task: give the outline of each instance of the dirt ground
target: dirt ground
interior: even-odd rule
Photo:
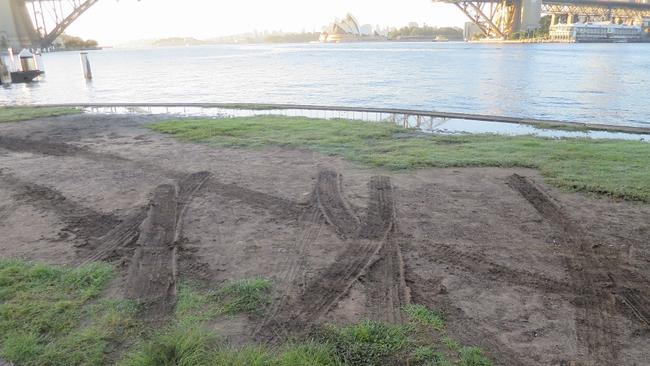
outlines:
[[[400,323],[400,307],[413,301],[445,312],[450,335],[467,344],[478,345],[499,365],[650,365],[650,205],[561,192],[546,185],[536,171],[523,169],[468,168],[434,169],[400,172],[363,168],[338,158],[307,151],[270,148],[256,150],[230,149],[181,142],[141,127],[159,117],[79,115],[0,125],[0,255],[61,264],[79,264],[103,260],[116,264],[123,274],[113,290],[151,302],[151,316],[158,321],[173,304],[177,282],[192,278],[214,286],[228,280],[261,277],[274,281],[274,300],[264,318],[228,318],[211,325],[237,345],[249,341],[274,342],[308,332],[311,327],[322,322],[346,323],[368,318]]]

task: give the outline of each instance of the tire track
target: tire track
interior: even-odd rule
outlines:
[[[447,332],[463,343],[478,346],[498,365],[511,366],[536,364],[536,362],[518,354],[507,345],[499,340],[491,331],[484,329],[484,324],[467,315],[443,293],[439,292],[440,279],[424,278],[417,275],[406,266],[406,280],[412,291],[412,296],[415,303],[424,305],[432,309],[437,309],[443,312],[448,320],[446,322]]]
[[[385,176],[374,176],[370,178],[369,189],[370,196],[369,200],[366,217],[359,234],[361,238],[376,240],[380,239],[385,240],[388,232],[392,230],[395,219],[395,209],[393,199],[393,189],[389,178]]]
[[[28,153],[56,156],[78,156],[88,158],[93,160],[108,161],[130,161],[127,159],[116,155],[94,152],[85,147],[80,147],[75,145],[64,143],[45,140],[36,140],[17,138],[12,137],[0,136],[0,148],[16,152],[30,152]]]
[[[273,302],[264,321],[259,322],[253,333],[253,337],[258,337],[264,333],[267,338],[275,338],[280,337],[280,333],[273,330],[282,328],[280,317],[280,313],[285,309],[291,296],[293,286],[296,285],[300,288],[304,288],[305,284],[303,278],[305,263],[305,257],[312,243],[316,242],[325,223],[324,217],[315,202],[304,211],[299,220],[299,232],[296,244],[293,249],[293,255],[288,256],[283,266],[285,268],[279,279],[283,287],[282,292],[278,301]]]
[[[100,238],[91,240],[89,250],[84,250],[83,253],[92,252],[89,254],[80,254],[82,257],[78,264],[83,265],[93,262],[106,261],[116,257],[123,257],[120,251],[128,247],[134,246],[138,238],[140,231],[140,226],[147,216],[147,210],[144,208],[140,208],[130,215],[119,224],[112,229],[105,235]]]
[[[337,233],[344,238],[349,238],[356,237],[360,226],[359,220],[352,212],[347,203],[343,198],[341,192],[341,176],[336,172],[332,170],[321,170],[319,174],[315,192],[318,204],[327,222],[334,227]]]
[[[610,273],[609,275],[614,286],[614,293],[618,301],[625,305],[631,312],[646,328],[650,328],[650,303],[647,296],[644,296],[642,292],[635,288],[630,288],[620,284],[618,280]],[[629,282],[629,277],[625,277],[625,282]]]
[[[137,241],[137,247],[130,263],[126,283],[126,297],[140,301],[146,305],[145,318],[155,323],[162,321],[167,314],[173,309],[176,299],[177,263],[177,246],[181,233],[183,215],[194,193],[200,189],[202,185],[209,176],[209,172],[197,172],[189,175],[179,183],[178,188],[171,184],[163,184],[155,188],[145,219],[142,223]]]
[[[393,188],[388,177],[378,176],[372,177],[369,185],[370,195],[366,219],[359,235],[364,238],[381,239],[384,243],[378,253],[378,259],[371,265],[365,278],[367,292],[367,306],[370,311],[370,316],[376,320],[394,323],[402,323],[402,317],[401,308],[410,302],[410,294],[405,282],[404,265],[399,238],[396,234],[396,218],[393,194]]]
[[[71,232],[78,238],[86,242],[92,238],[104,235],[113,227],[118,224],[119,220],[115,215],[101,213],[84,206],[73,200],[67,198],[57,190],[46,186],[22,180],[12,175],[0,172],[0,180],[5,188],[13,192],[14,208],[19,204],[28,204],[37,210],[51,213],[57,216],[65,226],[61,232]],[[7,216],[13,213],[11,205],[3,215]]]
[[[141,231],[137,241],[138,246],[131,260],[126,281],[126,298],[137,300],[144,304],[147,320],[159,321],[173,308],[175,300],[175,279],[173,269],[173,246],[175,234],[177,207],[175,203],[176,189],[173,185],[165,184],[157,187],[154,192],[146,218],[142,224]]]
[[[460,251],[456,249],[451,245],[430,241],[426,243],[435,249],[435,254],[426,258],[435,263],[447,263],[462,269],[472,275],[490,279],[496,282],[504,282],[516,285],[540,289],[546,292],[573,293],[575,289],[570,283],[550,278],[534,272],[524,270],[516,269],[491,261],[486,257],[481,255]]]
[[[238,200],[254,207],[266,210],[274,214],[276,217],[294,219],[299,218],[307,208],[308,205],[281,198],[257,191],[241,187],[234,184],[225,184],[213,179],[209,179],[205,184],[204,190],[207,192],[213,192],[222,196]]]
[[[600,365],[611,365],[618,364],[618,350],[613,339],[616,335],[616,324],[610,313],[614,310],[607,304],[607,300],[612,293],[598,284],[604,282],[612,288],[616,288],[611,274],[609,280],[603,278],[603,274],[616,270],[618,266],[605,258],[597,258],[591,246],[587,241],[587,236],[584,230],[576,223],[571,220],[567,214],[531,181],[520,175],[514,174],[508,178],[508,185],[519,192],[552,226],[562,234],[562,239],[567,247],[573,254],[572,258],[567,259],[569,272],[578,298],[577,305],[580,309],[576,314],[576,323],[579,346],[584,349],[585,357],[590,363]],[[625,303],[638,304],[638,299],[623,297]],[[623,289],[622,294],[630,294]]]
[[[410,303],[410,291],[405,282],[404,263],[401,253],[401,247],[399,242],[394,238],[389,238],[379,251],[378,255],[379,259],[371,265],[364,279],[365,285],[368,291],[366,304],[370,312],[369,316],[375,320],[397,324],[403,321],[401,308]]]
[[[355,283],[369,268],[376,260],[393,225],[393,212],[392,191],[388,177],[374,177],[369,185],[371,192],[368,213],[363,231],[366,238],[381,238],[385,240],[371,240],[359,237],[361,231],[358,219],[352,214],[342,196],[340,189],[340,175],[328,169],[320,172],[314,192],[314,196],[319,212],[343,239],[347,245],[345,250],[317,277],[305,285],[302,292],[293,297],[284,297],[268,321],[256,331],[256,335],[266,341],[275,342],[289,334],[303,334],[309,331],[313,323],[333,308]],[[354,239],[347,239],[351,235],[355,235]]]

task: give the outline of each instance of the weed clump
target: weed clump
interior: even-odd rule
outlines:
[[[429,326],[438,331],[444,330],[445,326],[444,319],[441,313],[435,312],[422,305],[416,304],[408,304],[403,309],[410,321],[424,326]]]
[[[272,285],[270,281],[266,279],[247,279],[234,282],[228,284],[216,292],[215,296],[221,304],[223,314],[229,314],[246,313],[261,314],[263,310],[271,301],[269,295],[269,291]]]
[[[409,326],[394,325],[368,320],[356,324],[339,328],[334,326],[329,326],[322,331],[322,340],[332,345],[336,353],[343,361],[347,365],[381,365],[392,364],[402,357],[404,352],[410,345],[409,333],[413,330]]]

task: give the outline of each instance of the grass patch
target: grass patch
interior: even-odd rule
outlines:
[[[112,343],[117,342],[134,327],[133,316],[137,310],[134,304],[125,301],[111,300],[94,301],[113,276],[113,269],[107,264],[92,264],[76,268],[59,267],[11,260],[0,260],[0,358],[22,365],[96,365],[105,363]]]
[[[491,365],[478,348],[462,346],[456,342],[445,354],[444,341],[423,341],[433,330],[443,328],[442,318],[435,312],[418,305],[405,307],[405,311],[417,325],[394,325],[368,320],[342,327],[328,326],[312,338],[275,347],[253,345],[232,348],[206,327],[206,323],[216,317],[231,314],[258,314],[269,302],[270,280],[250,279],[228,283],[218,289],[202,291],[196,286],[185,284],[180,285],[174,322],[161,330],[153,330],[124,356],[118,354],[123,342],[129,344],[143,334],[135,319],[138,309],[136,304],[122,300],[98,299],[100,294],[114,275],[112,267],[105,264],[92,264],[76,268],[59,267],[12,260],[0,260],[0,358],[21,365],[113,365],[118,357],[120,366],[300,366],[304,365],[325,366],[387,365],[395,364],[434,365],[486,366]]]
[[[398,363],[397,361],[407,356],[410,345],[409,335],[412,329],[406,326],[393,325],[367,320],[357,324],[340,328],[332,326],[325,329],[322,339],[333,346],[335,351],[345,365],[385,365]]]
[[[139,350],[133,352],[128,355],[121,361],[120,365],[131,366],[191,366],[210,365],[210,349],[217,337],[210,332],[197,325],[178,325],[166,329],[157,333],[147,341],[142,344]]]
[[[234,282],[228,284],[216,292],[216,296],[222,307],[222,313],[227,314],[248,313],[261,314],[266,306],[271,302],[269,294],[271,286],[271,281],[264,279],[247,279]]]
[[[279,365],[271,362],[279,356],[268,350],[256,347],[248,347],[238,350],[232,349],[218,342],[218,335],[206,329],[203,324],[222,315],[248,314],[259,315],[270,302],[271,281],[264,279],[245,279],[228,283],[216,290],[200,290],[198,285],[183,282],[179,287],[175,312],[175,320],[163,330],[153,332],[122,359],[121,366],[193,365]]]
[[[326,344],[311,342],[296,344],[289,344],[274,350],[266,347],[252,345],[239,348],[230,347],[219,342],[215,335],[203,329],[188,326],[162,332],[149,341],[143,350],[130,355],[121,362],[119,366],[283,366],[343,366],[333,351],[332,347]]]
[[[481,350],[477,347],[462,347],[459,353],[460,359],[459,366],[491,366],[492,362],[487,358],[483,354]]]
[[[403,308],[410,321],[422,325],[429,326],[438,331],[442,331],[445,327],[444,320],[442,314],[433,311],[422,305],[413,304],[409,304]]]
[[[546,130],[557,130],[573,132],[588,132],[593,131],[587,125],[578,123],[574,124],[566,123],[537,123],[532,125],[535,129]]]
[[[82,113],[82,110],[78,108],[62,107],[0,107],[0,123],[7,122],[12,122],[37,119],[37,118],[50,117],[65,115]]]
[[[219,146],[255,148],[272,145],[296,148],[309,148],[326,154],[337,155],[367,166],[394,169],[409,169],[427,167],[525,167],[538,169],[550,184],[569,190],[596,193],[620,198],[650,202],[650,144],[642,142],[583,138],[558,139],[528,136],[505,136],[485,134],[453,136],[419,134],[393,124],[342,120],[328,120],[278,116],[258,116],[226,119],[170,120],[149,125],[153,130],[174,135],[183,140],[209,143]]]
[[[261,315],[270,301],[270,291],[272,284],[268,279],[247,279],[231,282],[218,289],[202,291],[195,285],[188,283],[180,284],[177,298],[176,309],[176,319],[182,323],[198,323],[213,319],[221,315],[233,315],[242,313],[256,315]]]

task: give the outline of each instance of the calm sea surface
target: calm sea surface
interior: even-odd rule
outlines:
[[[359,43],[351,44],[253,45],[136,49],[111,49],[89,52],[95,78],[87,84],[82,75],[78,51],[43,55],[47,75],[38,83],[0,88],[0,104],[68,103],[79,102],[263,102],[375,107],[394,107],[626,125],[650,126],[650,44],[532,44],[398,43]]]

